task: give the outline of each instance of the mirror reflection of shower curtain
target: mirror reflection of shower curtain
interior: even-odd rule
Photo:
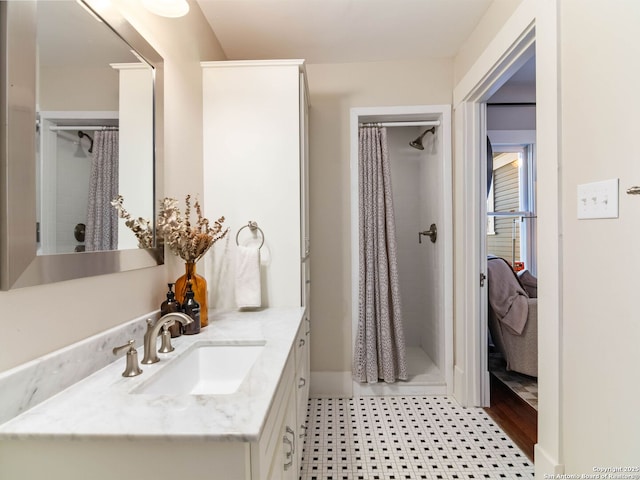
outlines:
[[[395,221],[392,201],[391,176],[386,131],[385,127],[361,127],[359,133],[359,318],[354,350],[353,369],[354,379],[359,382],[376,383],[380,380],[388,383],[408,379],[406,359],[406,347],[403,326],[398,275]]]
[[[119,136],[116,130],[96,131],[94,138],[94,147],[90,177],[88,208],[85,240],[86,244],[86,251],[94,251],[113,250],[117,249],[118,239],[118,221],[117,212],[109,202],[118,195],[119,149]]]

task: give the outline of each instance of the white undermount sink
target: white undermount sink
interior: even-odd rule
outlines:
[[[263,350],[266,342],[253,342],[231,345],[227,344],[197,343],[156,374],[153,378],[136,389],[132,393],[141,394],[180,395],[224,395],[236,392]]]

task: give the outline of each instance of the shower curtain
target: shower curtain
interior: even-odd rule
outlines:
[[[354,348],[353,375],[357,382],[377,383],[380,379],[387,383],[408,379],[406,360],[406,347],[403,328],[398,275],[394,212],[392,201],[391,178],[386,131],[385,127],[360,127],[359,134],[359,314],[356,342]]]
[[[117,213],[110,202],[118,195],[119,153],[119,140],[118,131],[112,130],[96,131],[94,138],[94,149],[90,177],[89,194],[86,229],[85,235],[86,251],[94,251],[113,250],[117,249],[118,239],[118,218]]]

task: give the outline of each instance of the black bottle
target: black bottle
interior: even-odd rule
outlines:
[[[169,290],[166,295],[166,299],[161,305],[161,317],[169,313],[181,312],[182,310],[180,303],[176,300],[175,295],[173,291],[174,283],[168,283]],[[182,334],[180,322],[175,322],[169,329],[172,338],[178,337]]]
[[[182,306],[184,313],[193,319],[193,322],[183,327],[183,334],[188,335],[198,334],[201,328],[200,309],[200,305],[194,298],[194,293],[190,281],[187,281],[187,289],[184,302]]]

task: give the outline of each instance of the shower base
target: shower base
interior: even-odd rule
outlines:
[[[448,394],[446,381],[444,375],[440,369],[426,353],[419,347],[407,347],[407,367],[409,378],[407,381],[399,381],[393,384],[387,384],[382,382],[377,384],[365,385],[354,382],[353,389],[354,396],[380,395],[444,395]]]

